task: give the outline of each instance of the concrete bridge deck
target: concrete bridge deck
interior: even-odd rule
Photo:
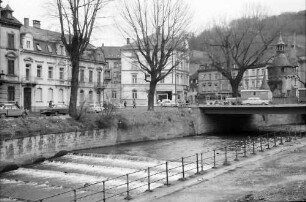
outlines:
[[[196,106],[199,107],[204,114],[306,114],[306,104],[280,104],[278,105],[200,105]]]

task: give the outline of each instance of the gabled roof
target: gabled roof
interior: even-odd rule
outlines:
[[[120,59],[121,57],[121,47],[113,46],[103,46],[101,47],[104,53],[106,59]]]

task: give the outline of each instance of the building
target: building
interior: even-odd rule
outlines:
[[[41,29],[40,21],[33,20],[33,26],[29,26],[29,19],[25,18],[20,32],[21,36],[20,65],[20,79],[22,90],[21,102],[25,108],[33,111],[37,111],[42,108],[46,107],[51,100],[56,104],[68,104],[70,99],[71,73],[71,67],[69,58],[61,41],[61,34],[53,31]],[[81,57],[79,75],[79,87],[78,104],[80,105],[86,103],[99,103],[103,101],[103,98],[99,90],[99,86],[103,81],[103,67],[105,62],[102,50],[91,45],[89,45]]]
[[[49,102],[52,101],[56,104],[68,104],[70,99],[70,94],[71,66],[69,58],[61,41],[61,34],[49,30],[41,29],[41,23],[37,20],[33,20],[33,26],[30,26],[28,17],[24,19],[24,26],[17,20],[13,16],[13,11],[8,5],[4,8],[0,7],[1,14],[0,23],[0,65],[0,102],[19,102],[19,105],[31,111],[38,111],[39,109],[47,107]],[[80,59],[79,86],[78,105],[103,102],[103,97],[100,90],[102,87],[104,72],[105,60],[103,52],[101,48],[96,48],[90,43]]]
[[[102,49],[105,57],[106,63],[104,75],[103,92],[104,100],[109,103],[111,103],[117,105],[117,106],[122,104],[121,97],[121,47],[110,46],[106,46],[102,45]]]
[[[261,67],[263,68],[250,69],[246,70],[243,76],[242,83],[242,88],[246,90],[253,89],[259,89],[262,87],[262,83],[264,79],[268,74],[268,72],[267,67]]]
[[[296,74],[296,70],[297,64],[293,63],[292,62],[292,55],[290,55],[290,61],[288,58],[285,51],[285,44],[283,40],[281,34],[278,41],[278,42],[276,46],[276,54],[272,62],[268,67],[268,84],[273,94],[273,97],[295,97],[296,95],[296,87],[297,83]]]
[[[22,25],[13,15],[13,11],[8,4],[5,8],[1,8],[1,0],[0,1],[0,102],[21,102],[22,91],[20,83],[20,76],[19,74],[20,70],[19,59],[20,35],[20,29]]]
[[[148,104],[148,100],[149,82],[145,82],[145,78],[150,76],[148,75],[140,69],[139,64],[136,59],[135,50],[132,50],[128,40],[128,44],[122,48],[121,53],[121,62],[122,66],[121,73],[121,96],[122,100],[127,101],[128,106],[132,104],[132,100],[135,98],[137,105],[144,105],[144,106]],[[166,77],[157,84],[156,89],[154,103],[157,104],[159,100],[165,99],[186,101],[189,83],[189,58],[186,54],[184,57],[179,57],[183,52],[176,50],[173,57],[170,57],[167,65],[164,71],[166,72],[174,63],[179,63]]]
[[[206,65],[201,65],[200,69],[198,71],[198,100],[217,99],[224,99],[232,94],[231,86],[229,80],[225,77],[222,74],[209,64],[204,64]]]

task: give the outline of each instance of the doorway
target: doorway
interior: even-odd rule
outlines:
[[[24,88],[24,109],[30,110],[31,112],[31,88]]]

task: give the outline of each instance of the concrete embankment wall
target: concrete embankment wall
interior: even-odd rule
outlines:
[[[62,151],[70,151],[98,147],[109,146],[123,143],[153,140],[168,139],[179,137],[190,136],[198,134],[203,134],[212,132],[229,131],[233,129],[244,130],[252,130],[259,126],[265,126],[275,124],[285,124],[300,123],[301,120],[299,116],[287,115],[270,115],[268,116],[254,115],[230,117],[222,116],[207,116],[201,113],[200,109],[193,109],[189,112],[178,112],[174,115],[163,117],[157,123],[150,123],[136,124],[132,126],[125,126],[119,125],[111,129],[100,130],[81,132],[74,132],[58,134],[39,135],[8,140],[4,140],[0,141],[0,173],[6,165],[16,164],[20,165],[33,163],[39,159],[48,158],[52,157]]]

